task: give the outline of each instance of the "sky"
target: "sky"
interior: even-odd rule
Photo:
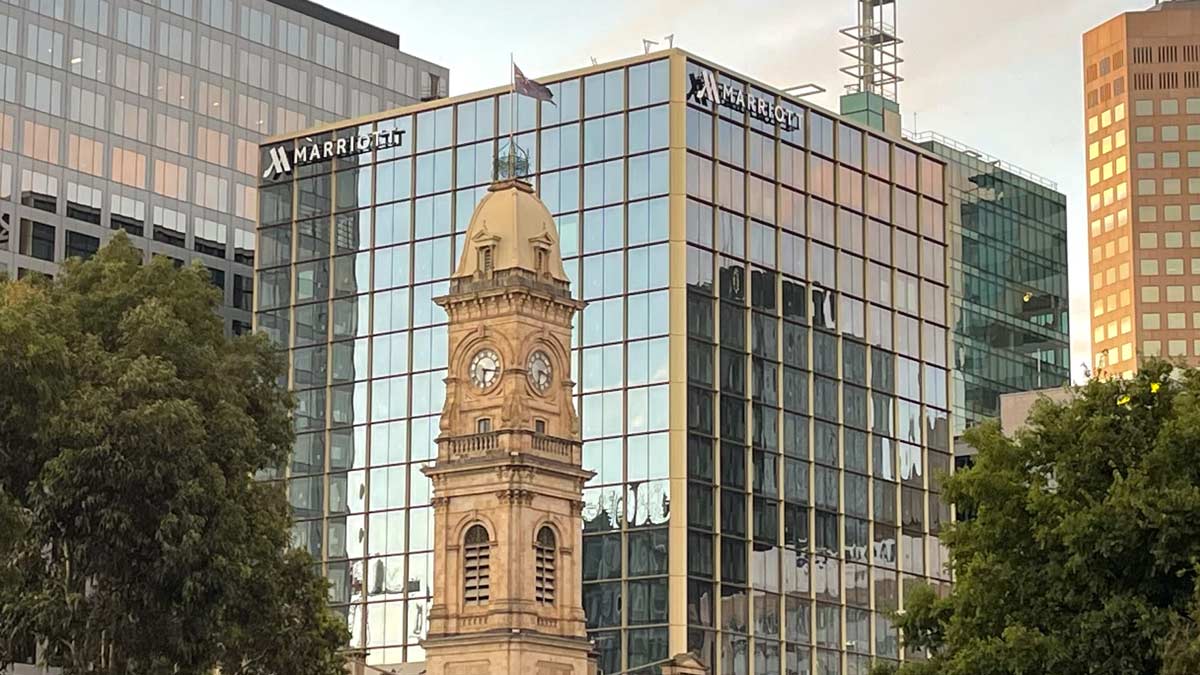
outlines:
[[[1148,8],[1154,0],[898,0],[897,29],[903,41],[899,100],[905,129],[934,131],[1051,180],[1068,196],[1072,371],[1078,380],[1090,358],[1082,75],[1082,33],[1121,12]],[[850,42],[837,31],[856,22],[855,0],[607,0],[599,2],[552,0],[322,0],[327,6],[400,34],[401,50],[450,68],[451,95],[507,84],[509,54],[530,78],[589,65],[591,57],[603,62],[642,53],[644,37],[666,46],[665,36],[674,35],[674,45],[760,81],[783,88],[813,81],[829,91],[806,99],[833,110],[847,78],[837,70],[850,62],[839,50]]]

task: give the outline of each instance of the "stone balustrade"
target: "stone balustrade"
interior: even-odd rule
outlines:
[[[452,460],[472,459],[515,452],[536,454],[567,462],[580,461],[574,455],[578,445],[569,440],[525,430],[504,430],[486,432],[440,440],[441,454]]]

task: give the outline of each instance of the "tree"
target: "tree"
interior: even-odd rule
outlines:
[[[979,451],[974,466],[945,480],[946,497],[976,514],[973,520],[952,525],[944,534],[956,583],[946,599],[919,593],[904,615],[896,617],[907,645],[933,650],[929,662],[900,666],[901,675],[984,675],[1118,673],[1200,673],[1196,563],[1200,562],[1200,370],[1173,370],[1169,363],[1151,362],[1131,381],[1092,379],[1070,403],[1037,405],[1025,430],[1007,439],[994,424],[969,431],[967,440]]]
[[[253,479],[257,472],[284,464],[291,447],[291,397],[280,385],[284,364],[261,335],[227,340],[215,311],[220,301],[201,266],[177,270],[165,257],[143,266],[140,253],[121,233],[87,262],[70,261],[53,282],[0,282],[0,470],[0,517],[20,526],[20,535],[7,542],[0,536],[0,596],[0,665],[20,645],[36,640],[67,673],[208,673],[218,666],[223,673],[332,675],[341,671],[337,651],[349,635],[326,604],[327,586],[307,555],[290,549],[290,512],[281,486]]]

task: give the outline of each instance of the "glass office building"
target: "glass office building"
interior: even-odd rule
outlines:
[[[718,673],[866,673],[871,660],[903,656],[888,618],[913,582],[949,583],[938,529],[950,516],[934,475],[951,467],[946,231],[943,161],[905,140],[886,138],[682,51],[672,50],[546,77],[555,105],[520,97],[514,112],[507,87],[431,102],[274,139],[263,145],[260,211],[255,322],[289,352],[290,384],[298,396],[296,453],[283,475],[296,513],[295,541],[316,555],[333,585],[333,603],[350,623],[353,647],[367,650],[372,664],[419,661],[432,579],[430,485],[418,469],[434,458],[446,363],[446,317],[431,299],[445,293],[470,217],[511,134],[529,155],[531,179],[556,219],[573,292],[588,303],[575,327],[575,369],[586,467],[597,474],[584,490],[584,604],[604,672],[632,670],[693,648]]]
[[[322,122],[387,109],[446,94],[447,69],[399,52],[399,36],[305,0],[0,0],[0,275],[54,274],[65,257],[90,255],[116,230],[125,230],[148,255],[165,255],[181,263],[199,259],[225,294],[224,320],[229,332],[246,330],[251,321],[259,142],[269,134],[291,132]]]
[[[1069,299],[1068,288],[1066,198],[1052,182],[938,135],[922,132],[914,140],[947,163],[947,230],[950,250],[953,397],[955,438],[972,425],[1000,417],[1000,394],[1064,386],[1070,382]]]

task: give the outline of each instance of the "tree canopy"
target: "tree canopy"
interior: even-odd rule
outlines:
[[[348,636],[342,621],[326,606],[327,584],[306,554],[290,548],[290,512],[281,486],[253,479],[258,471],[283,465],[291,446],[291,397],[280,384],[284,365],[261,335],[227,339],[216,311],[220,300],[203,267],[176,268],[164,257],[142,265],[142,254],[121,233],[87,262],[69,261],[54,281],[0,281],[0,665],[38,643],[50,661],[70,673],[211,673],[333,675],[343,668],[338,652]]]
[[[1200,370],[1175,370],[1164,362],[1149,362],[1132,381],[1092,379],[1066,404],[1038,403],[1025,429],[1008,439],[994,423],[968,432],[967,440],[978,450],[974,465],[945,480],[946,498],[975,514],[972,520],[953,524],[944,534],[956,582],[948,596],[940,599],[927,589],[908,596],[905,613],[897,618],[907,648],[932,652],[929,661],[905,664],[897,670],[904,675],[1004,675],[1122,673],[1177,675],[1200,672],[1200,595],[1196,583],[1200,552]]]

